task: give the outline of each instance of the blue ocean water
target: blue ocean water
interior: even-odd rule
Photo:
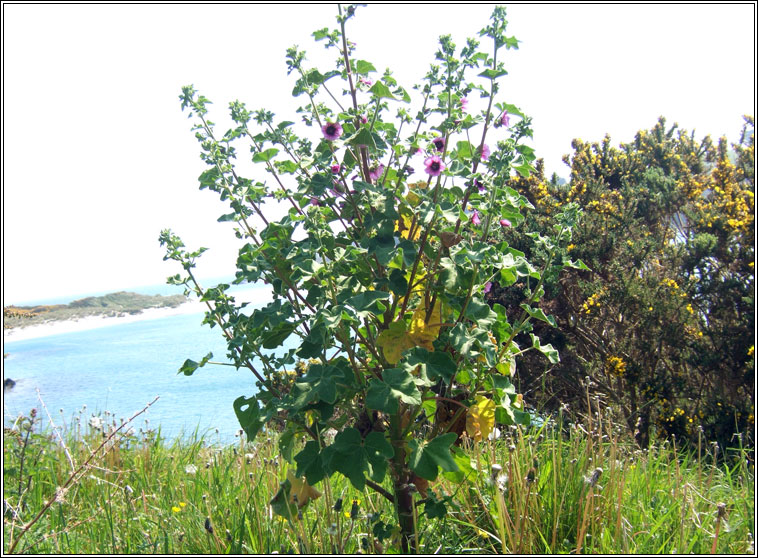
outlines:
[[[107,326],[89,330],[5,343],[4,376],[17,382],[14,388],[4,392],[4,421],[6,425],[20,414],[27,414],[35,407],[47,423],[36,392],[37,387],[48,410],[56,422],[65,417],[68,421],[86,404],[83,416],[109,411],[120,418],[128,418],[158,396],[159,400],[134,422],[135,428],[161,428],[162,434],[171,438],[189,434],[197,428],[201,433],[211,431],[213,441],[231,442],[240,428],[231,403],[240,395],[250,396],[255,393],[255,378],[249,370],[208,364],[189,377],[176,372],[187,358],[198,361],[209,352],[213,352],[213,361],[226,361],[227,348],[220,329],[201,324],[203,313],[170,316]]]

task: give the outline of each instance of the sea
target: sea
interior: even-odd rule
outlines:
[[[132,423],[135,432],[160,429],[161,436],[168,439],[203,437],[211,443],[234,443],[240,427],[233,409],[233,401],[241,395],[249,397],[256,393],[255,378],[249,370],[209,363],[188,377],[177,372],[187,358],[197,361],[212,351],[214,362],[229,362],[226,343],[219,328],[201,324],[205,314],[201,312],[158,317],[126,323],[117,323],[83,331],[74,331],[30,339],[4,342],[4,378],[12,378],[17,384],[3,393],[4,426],[11,426],[20,415],[28,416],[33,408],[43,424],[69,425],[88,421],[93,415],[109,421],[127,419],[158,396],[158,400]],[[245,293],[250,309],[263,306],[270,300],[270,292],[266,288],[254,287]],[[147,294],[157,294],[148,288],[126,289]],[[161,294],[175,294],[162,288]]]

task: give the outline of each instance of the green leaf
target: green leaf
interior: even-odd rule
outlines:
[[[479,77],[483,77],[487,78],[491,80],[497,79],[497,78],[508,74],[507,70],[502,69],[498,70],[490,68],[485,70],[478,75]]]
[[[507,49],[514,49],[518,50],[518,45],[520,41],[514,37],[506,37],[505,40],[505,45]]]
[[[274,148],[269,148],[264,151],[254,154],[253,158],[253,162],[265,162],[269,161],[279,153],[278,149]]]
[[[324,348],[326,331],[323,325],[320,324],[312,328],[310,334],[302,341],[299,349],[296,354],[299,357],[303,359],[316,358],[323,352]]]
[[[362,491],[365,487],[365,473],[368,472],[370,477],[377,482],[381,482],[385,476],[389,460],[394,456],[394,450],[381,432],[370,432],[364,441],[357,429],[351,427],[343,430],[335,437],[334,443],[330,446],[332,455],[329,464],[337,471],[346,476],[357,489]]]
[[[362,317],[371,314],[378,314],[384,311],[377,303],[381,300],[388,300],[390,295],[388,292],[380,291],[365,291],[357,295],[353,296],[346,301],[348,305],[354,308],[357,314]]]
[[[514,409],[513,412],[515,419],[516,424],[523,426],[529,426],[531,423],[531,417],[529,413],[521,411]]]
[[[462,160],[471,159],[473,155],[474,151],[473,147],[470,142],[466,141],[459,141],[456,143],[457,159]]]
[[[295,432],[292,428],[288,428],[283,432],[279,438],[278,445],[281,454],[288,463],[293,463],[292,454],[294,447],[294,440]]]
[[[319,41],[329,37],[329,31],[328,27],[324,27],[324,28],[317,30],[312,33],[312,37],[313,36],[315,41]]]
[[[442,378],[449,385],[458,368],[449,353],[439,351],[431,352],[424,348],[420,347],[416,347],[407,354],[405,361],[405,368],[412,370],[420,365],[424,367],[426,376],[433,381]]]
[[[445,504],[445,500],[437,500],[430,498],[425,501],[424,512],[428,518],[433,519],[438,518],[442,518],[446,515],[447,511]]]
[[[565,266],[570,268],[588,271],[591,271],[591,269],[579,259],[575,260],[569,260],[564,262]]]
[[[276,169],[281,173],[287,174],[291,174],[296,172],[298,168],[297,164],[293,161],[289,160],[279,161],[274,162]]]
[[[278,491],[269,503],[274,513],[289,520],[293,520],[293,514],[295,514],[297,510],[297,505],[290,504],[289,500],[291,489],[291,482],[286,478],[285,481],[281,482]]]
[[[309,366],[307,374],[297,381],[298,385],[307,386],[305,393],[309,394],[303,397],[302,401],[312,402],[315,394],[321,400],[331,404],[335,403],[337,395],[337,380],[344,380],[344,376],[340,368],[330,365],[325,365],[318,363],[314,363]]]
[[[550,344],[542,345],[538,337],[532,333],[529,334],[532,339],[532,346],[548,358],[549,362],[553,364],[560,362],[559,352]]]
[[[268,334],[263,338],[262,343],[263,348],[268,349],[274,349],[280,347],[283,343],[297,327],[298,323],[284,322],[269,330]]]
[[[369,62],[362,60],[355,60],[354,63],[354,70],[356,74],[363,75],[367,75],[372,72],[377,72],[376,68]]]
[[[498,104],[499,109],[507,111],[510,114],[518,116],[525,119],[525,116],[521,110],[513,104],[504,103],[502,104]]]
[[[213,352],[209,352],[206,356],[202,358],[200,362],[196,362],[187,358],[177,373],[183,373],[187,376],[191,376],[195,372],[197,368],[203,367],[213,356]]]
[[[306,443],[302,451],[295,456],[295,461],[297,464],[297,470],[296,475],[299,477],[305,476],[310,485],[314,485],[325,477],[325,473],[322,464],[319,445],[316,441],[312,440]]]
[[[394,450],[383,434],[372,430],[366,437],[364,441],[364,451],[370,466],[370,475],[373,480],[381,483],[386,473],[389,461],[394,455]]]
[[[524,303],[519,306],[533,318],[536,318],[549,324],[553,327],[557,327],[556,321],[554,317],[545,315],[542,309],[534,309]]]
[[[378,80],[369,90],[373,95],[373,96],[379,99],[386,98],[394,100],[398,100],[397,99],[386,85],[379,81]]]
[[[513,166],[514,170],[516,170],[522,177],[527,178],[536,170],[533,166],[528,163],[523,163],[517,166]]]
[[[336,70],[331,70],[325,74],[321,74],[317,69],[311,69],[307,74],[307,79],[310,84],[314,85],[318,85],[322,84],[328,80],[340,74],[340,72]]]
[[[371,150],[376,150],[376,144],[373,136],[370,131],[367,127],[362,127],[358,132],[346,140],[346,141],[352,145],[357,146],[365,145]]]
[[[464,315],[477,323],[481,327],[487,327],[497,319],[497,314],[491,310],[488,304],[482,301],[473,295],[465,310]]]
[[[411,440],[409,445],[412,450],[409,465],[411,469],[419,476],[427,480],[434,481],[437,477],[439,468],[449,472],[455,472],[459,470],[458,466],[450,452],[450,446],[456,441],[457,435],[451,432],[440,436],[428,442],[424,440]]]
[[[464,451],[457,447],[452,447],[451,450],[452,457],[458,468],[458,471],[448,472],[443,472],[443,477],[452,482],[458,484],[470,476],[477,474],[477,470],[471,465],[471,459]]]
[[[369,384],[365,402],[368,408],[392,414],[398,413],[399,401],[416,405],[421,403],[421,395],[417,388],[412,375],[405,370],[397,368],[384,370],[382,374],[382,380],[372,379]]]
[[[390,275],[389,280],[389,287],[393,294],[400,296],[402,296],[407,292],[408,283],[404,272],[400,269],[393,269]]]
[[[241,396],[234,401],[233,406],[236,415],[241,427],[244,431],[249,441],[253,441],[261,428],[265,423],[265,417],[261,416],[258,400],[255,396],[248,398]]]

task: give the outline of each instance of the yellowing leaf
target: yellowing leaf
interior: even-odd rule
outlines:
[[[420,181],[422,182],[410,183],[408,185],[408,192],[405,197],[408,202],[412,207],[416,207],[421,201],[421,197],[413,190],[420,189],[427,189],[428,183],[424,181]]]
[[[426,320],[426,309],[422,304],[414,311],[411,322],[411,326],[408,333],[414,344],[425,348],[430,351],[434,351],[433,342],[439,335],[442,322],[441,305],[439,304],[433,308],[428,320]]]
[[[512,405],[517,408],[521,409],[523,406],[523,395],[521,394],[517,394],[516,398],[513,402]]]
[[[286,475],[291,485],[289,500],[292,505],[296,504],[298,508],[302,508],[307,505],[309,501],[317,499],[321,496],[321,492],[308,484],[304,477],[300,478],[296,477],[291,468]]]
[[[421,202],[421,198],[414,192],[410,191],[406,194],[405,198],[411,206],[416,207]]]
[[[481,441],[489,436],[494,427],[495,421],[495,402],[482,396],[477,396],[476,400],[477,402],[468,409],[466,424],[466,430],[469,437],[476,441]]]
[[[421,230],[420,227],[416,227],[415,231],[412,238],[410,238],[410,229],[413,223],[413,219],[411,215],[405,214],[401,214],[399,219],[396,222],[395,230],[399,231],[402,238],[413,240],[417,240],[419,238]]]
[[[377,344],[382,350],[385,358],[389,363],[393,365],[397,364],[401,357],[403,351],[413,347],[414,343],[409,336],[405,328],[405,323],[402,321],[392,323],[388,329],[381,332],[377,339]]]

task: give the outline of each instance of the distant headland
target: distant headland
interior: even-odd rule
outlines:
[[[147,295],[122,291],[101,296],[86,297],[67,304],[28,306],[8,306],[3,308],[3,326],[5,330],[54,322],[78,320],[82,318],[99,317],[120,317],[139,314],[148,309],[177,308],[189,300],[183,295]]]

